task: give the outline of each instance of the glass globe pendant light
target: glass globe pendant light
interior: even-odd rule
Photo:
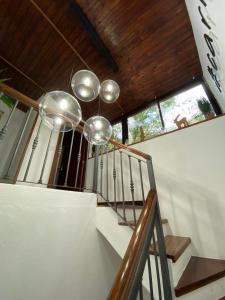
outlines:
[[[84,126],[83,131],[85,137],[88,142],[94,145],[98,145],[98,146],[106,144],[111,137],[112,133],[112,127],[109,121],[105,118],[101,116],[94,116],[92,117],[91,117],[86,121]]]
[[[98,77],[92,72],[88,70],[80,70],[73,75],[71,82],[71,86],[75,96],[80,100],[85,102],[89,102],[94,100],[99,95],[100,87],[100,83]]]
[[[82,118],[81,108],[77,100],[71,95],[65,92],[61,91],[52,91],[45,94],[40,98],[39,109],[39,114],[43,121],[48,127],[57,131],[66,132],[71,130],[78,125]]]
[[[104,102],[108,104],[113,103],[118,99],[120,93],[120,89],[118,84],[115,81],[111,80],[106,80],[101,83],[100,93],[100,97]]]

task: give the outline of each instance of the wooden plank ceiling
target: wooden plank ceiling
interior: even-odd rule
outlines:
[[[62,90],[72,93],[69,84],[71,73],[81,69],[91,68],[101,80],[109,78],[114,79],[120,84],[121,93],[118,103],[108,105],[101,103],[101,113],[112,121],[149,103],[153,100],[178,89],[191,82],[193,77],[201,77],[202,73],[190,23],[184,1],[176,0],[134,0],[130,1],[122,0],[78,0],[77,2],[83,10],[119,66],[119,71],[114,73],[100,54],[74,12],[74,0],[26,0],[16,1],[0,0],[0,70],[5,69],[3,76],[11,78],[8,84],[29,96],[38,99],[45,91]],[[82,108],[85,118],[98,112],[98,100],[93,103],[82,104]]]

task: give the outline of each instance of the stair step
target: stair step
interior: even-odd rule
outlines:
[[[97,206],[100,206],[107,207],[109,203],[111,206],[115,206],[115,202],[111,201],[107,201],[109,202],[103,200],[103,201],[100,202],[100,200],[97,204]],[[135,200],[134,202],[135,206],[139,207],[143,207],[143,201],[141,200]],[[126,207],[128,206],[132,206],[133,205],[133,201],[126,201],[124,202]],[[121,207],[122,209],[123,205],[123,202],[121,201],[117,201],[116,204],[117,207]]]
[[[165,244],[167,257],[171,259],[175,263],[185,250],[191,242],[191,239],[188,237],[175,236],[171,235],[167,235],[164,239],[165,239]],[[155,252],[153,248],[153,245],[151,245],[150,248],[150,254],[155,254]],[[156,253],[158,256],[158,244],[156,241],[156,249],[157,253]]]
[[[129,226],[127,225],[131,226],[135,226],[135,222],[133,221],[131,221],[127,220],[129,221],[124,222],[126,221],[122,221],[118,222],[118,225],[125,226]],[[161,219],[161,224],[167,224],[168,223],[168,219]]]
[[[199,288],[204,286],[225,276],[225,260],[214,259],[192,256],[178,283],[175,289],[175,293],[177,297],[181,296]],[[225,298],[224,296],[221,300]]]
[[[143,202],[142,205],[136,205],[128,204],[130,205],[125,204],[125,210],[126,209],[134,209],[135,207],[135,211],[137,209],[141,209],[139,210],[143,209]],[[119,205],[118,204],[117,209],[123,209],[124,207],[123,205]]]

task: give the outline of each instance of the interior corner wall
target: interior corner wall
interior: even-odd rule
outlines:
[[[7,130],[6,134],[2,140],[0,140],[0,155],[1,159],[0,168],[0,175],[2,176],[4,175],[11,152],[11,151],[15,144],[18,139],[19,133],[20,135],[21,126],[22,126],[25,119],[25,113],[18,109],[16,109],[13,115],[7,128]],[[0,103],[0,109],[3,113],[2,117],[0,119],[0,130],[1,130],[3,126],[4,126],[11,111],[1,100]]]
[[[134,145],[133,147],[149,154],[152,156],[158,191],[162,217],[167,218],[174,234],[191,237],[194,246],[199,256],[225,259],[225,194],[225,115],[217,118],[171,133]]]
[[[101,300],[106,299],[121,261],[118,255],[96,229],[96,194],[65,191],[18,185],[0,184],[1,195],[0,200],[0,235],[1,239],[0,248],[0,299],[15,300]]]
[[[189,14],[199,55],[204,77],[216,99],[222,111],[225,112],[225,34],[224,30],[225,26],[225,17],[224,19],[225,4],[225,0],[185,0]],[[216,84],[216,83],[217,79],[220,84],[220,92]],[[211,70],[211,76],[208,70],[208,66]],[[205,22],[202,22],[203,18]],[[204,36],[206,34],[208,38]]]

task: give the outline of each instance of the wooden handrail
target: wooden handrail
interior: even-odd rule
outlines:
[[[128,296],[139,262],[140,257],[144,249],[144,242],[146,238],[147,234],[147,230],[149,227],[150,223],[153,219],[155,211],[156,205],[156,190],[151,190],[148,195],[143,209],[137,224],[124,257],[119,270],[116,277],[112,288],[108,297],[108,300],[127,300]]]
[[[151,159],[151,156],[150,155],[145,153],[141,151],[126,145],[120,143],[114,140],[110,139],[109,142],[115,146],[121,149],[124,149],[130,152],[143,158],[147,160]]]
[[[0,83],[0,90],[13,98],[17,99],[18,100],[24,104],[37,110],[39,109],[39,103],[31,98],[21,93],[15,89],[3,83]],[[124,149],[147,160],[152,158],[151,157],[151,156],[134,148],[128,146],[120,143],[114,140],[110,139],[109,142],[117,147],[117,148]],[[82,120],[78,126],[76,126],[76,129],[80,132],[84,131],[83,130],[84,121]]]
[[[38,110],[39,106],[39,104],[38,102],[23,94],[11,87],[3,83],[0,83],[0,90],[15,99],[18,100],[24,104],[25,104],[30,107],[34,107],[33,108]]]

